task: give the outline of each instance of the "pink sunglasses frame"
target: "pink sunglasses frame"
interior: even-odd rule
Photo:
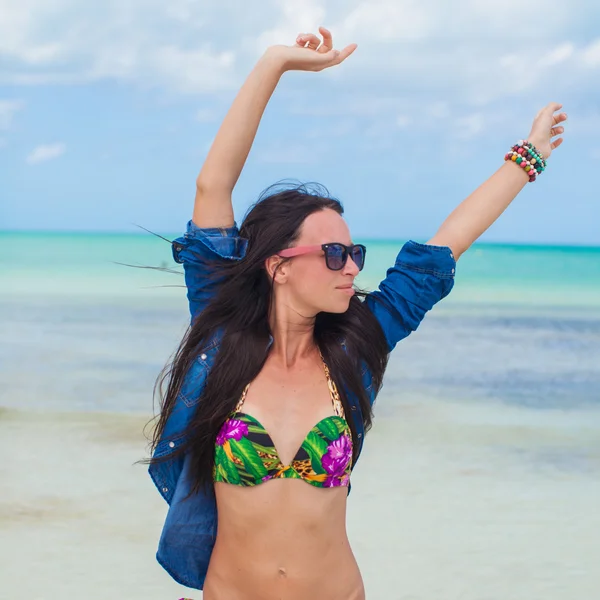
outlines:
[[[312,245],[308,246],[302,246],[285,249],[279,252],[278,256],[285,258],[289,258],[301,255],[312,253],[316,253],[324,251],[322,245]]]

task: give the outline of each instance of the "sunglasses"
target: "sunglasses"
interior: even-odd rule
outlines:
[[[325,255],[326,266],[331,270],[337,271],[343,269],[346,264],[349,255],[360,271],[364,266],[366,254],[366,247],[361,244],[356,244],[348,246],[341,243],[327,243],[320,245],[295,247],[283,250],[278,253],[279,257],[288,258],[308,254],[316,254],[323,251]]]

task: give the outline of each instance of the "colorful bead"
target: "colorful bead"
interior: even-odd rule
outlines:
[[[539,174],[545,171],[546,167],[546,162],[542,155],[532,143],[526,140],[519,140],[505,156],[505,161],[511,160],[521,167],[528,175],[529,182],[534,182]]]

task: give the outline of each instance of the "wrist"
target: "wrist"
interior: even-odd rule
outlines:
[[[543,140],[539,139],[535,135],[531,135],[527,138],[527,141],[537,148],[539,148],[542,144],[543,146]]]
[[[275,45],[267,48],[258,62],[267,65],[271,69],[281,75],[288,70],[287,62],[284,55],[285,46]]]
[[[505,156],[505,161],[514,162],[517,166],[521,167],[528,176],[530,182],[534,182],[537,178],[546,168],[546,163],[544,158],[531,140],[519,140]]]

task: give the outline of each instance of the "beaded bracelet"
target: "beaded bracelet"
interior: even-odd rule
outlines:
[[[505,161],[511,160],[524,169],[529,176],[529,181],[534,182],[537,178],[546,168],[547,164],[541,152],[538,151],[532,143],[521,139],[516,145],[512,147],[512,150],[505,155]]]
[[[546,161],[543,156],[543,155],[531,142],[520,140],[515,147],[512,148],[517,151],[520,146],[524,151],[528,153],[529,156],[535,158],[537,163],[541,163],[544,170],[547,165]]]
[[[519,166],[525,170],[529,177],[529,182],[534,182],[537,177],[537,172],[533,164],[528,160],[524,158],[522,154],[516,151],[508,152],[505,158],[506,161],[511,160]]]

